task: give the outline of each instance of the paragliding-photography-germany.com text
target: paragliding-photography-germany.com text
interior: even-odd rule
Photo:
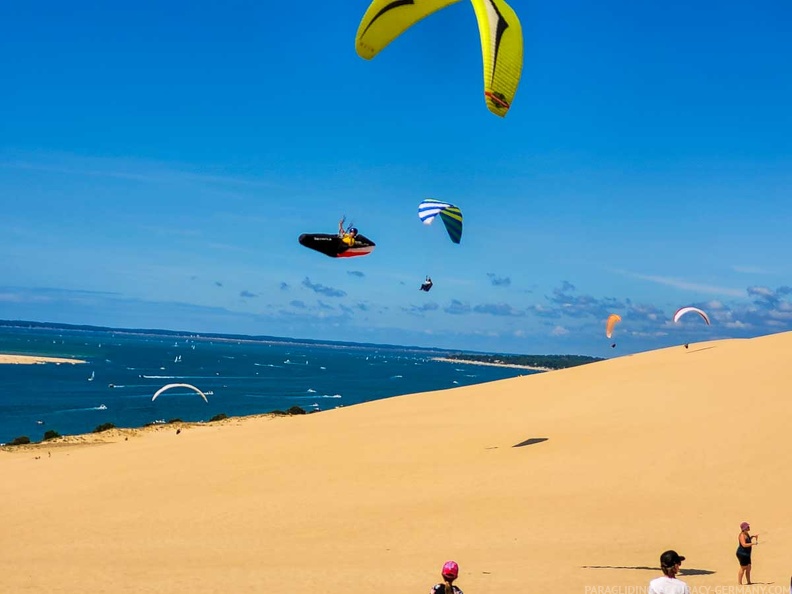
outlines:
[[[789,589],[782,584],[754,584],[748,585],[711,585],[689,586],[690,594],[749,594],[786,594]],[[584,594],[649,594],[649,586],[648,585],[597,585],[585,586],[584,590]]]

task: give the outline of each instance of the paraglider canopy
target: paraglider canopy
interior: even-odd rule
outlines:
[[[461,240],[463,219],[461,210],[456,206],[452,204],[433,199],[426,199],[418,206],[418,215],[420,220],[426,225],[430,225],[439,214],[441,218],[452,242],[459,244]]]
[[[622,318],[616,314],[610,314],[606,322],[606,338],[612,338],[614,328],[617,323],[621,322]]]
[[[711,325],[710,320],[707,314],[702,310],[696,307],[688,306],[680,308],[676,311],[673,318],[675,323],[678,323],[682,317],[689,313],[696,313],[705,321],[706,325]]]
[[[471,0],[478,24],[482,52],[485,100],[489,111],[503,118],[508,111],[515,95],[520,80],[523,61],[523,39],[520,21],[512,8],[503,0]],[[372,59],[383,49],[414,24],[435,12],[458,2],[460,0],[373,0],[361,20],[356,36],[356,52],[361,58]],[[423,94],[417,91],[416,96],[423,98]]]
[[[354,236],[352,245],[347,244],[338,234],[308,233],[299,236],[298,240],[300,244],[308,248],[334,258],[343,258],[365,256],[371,253],[374,249],[376,244],[366,237],[358,233]]]
[[[206,396],[201,390],[194,386],[190,384],[182,383],[171,383],[173,384],[168,384],[156,391],[152,398],[152,401],[156,400],[158,396],[164,392],[173,388],[179,388],[177,387],[187,388],[195,392],[202,397],[204,401],[208,403],[208,400]]]

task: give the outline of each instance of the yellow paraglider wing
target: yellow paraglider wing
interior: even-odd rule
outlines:
[[[504,117],[508,111],[515,96],[521,75],[523,60],[523,41],[521,25],[515,11],[503,0],[471,0],[477,17],[481,40],[484,78],[485,99],[489,110],[496,115]]]
[[[419,21],[433,13],[460,0],[374,0],[369,7],[363,17],[359,26],[356,37],[356,51],[359,56],[365,59],[371,59],[403,32]]]
[[[616,314],[611,314],[608,318],[606,324],[606,338],[612,338],[613,331],[616,324],[621,321],[621,317]]]
[[[482,51],[485,99],[488,109],[497,116],[505,117],[515,96],[521,75],[523,60],[523,41],[521,25],[515,11],[503,0],[471,0],[478,22]],[[356,50],[359,56],[365,59],[371,59],[403,32],[422,19],[443,8],[455,3],[460,0],[373,0],[360,23],[356,36]]]

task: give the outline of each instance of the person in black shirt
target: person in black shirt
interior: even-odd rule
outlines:
[[[749,533],[750,527],[749,522],[742,522],[740,526],[741,531],[738,537],[738,547],[736,553],[740,566],[738,574],[738,582],[741,586],[744,574],[748,585],[752,584],[751,579],[751,554],[753,546],[758,545],[758,535],[751,536]]]

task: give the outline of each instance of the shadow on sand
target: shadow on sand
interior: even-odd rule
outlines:
[[[530,438],[528,439],[512,446],[513,447],[521,447],[529,445],[531,445],[543,442],[548,440],[548,438]]]
[[[690,349],[689,348],[688,353],[702,352],[700,351],[708,350],[716,348],[716,346],[706,346],[708,347],[703,347],[695,349]]]
[[[660,567],[638,566],[582,566],[582,568],[589,569],[618,569],[639,570],[646,571],[661,572]],[[682,568],[679,573],[680,576],[709,575],[716,573],[715,571],[702,569],[687,568]]]

